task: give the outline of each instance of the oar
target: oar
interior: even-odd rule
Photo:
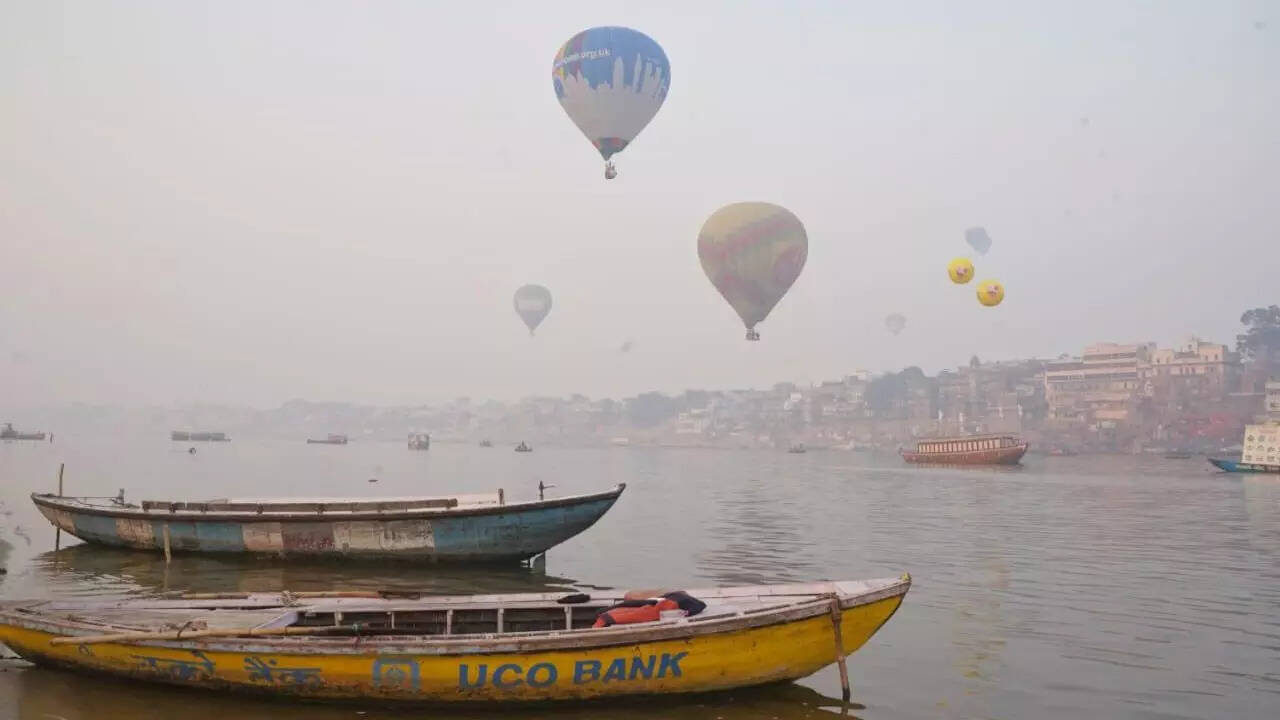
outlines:
[[[66,636],[55,638],[50,641],[50,645],[93,644],[116,642],[128,642],[146,640],[184,640],[215,637],[308,635],[334,634],[340,631],[346,632],[359,631],[356,626],[319,626],[315,627],[247,628],[229,628],[219,629],[162,631],[121,633],[87,636]]]

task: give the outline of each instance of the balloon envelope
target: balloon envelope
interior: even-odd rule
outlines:
[[[985,255],[992,245],[992,241],[985,228],[981,227],[968,228],[965,232],[965,241],[980,255]]]
[[[550,292],[544,286],[530,284],[521,287],[516,291],[513,300],[514,309],[527,326],[532,336],[537,326],[542,322],[549,313],[552,306],[552,298]]]
[[[993,280],[985,280],[977,287],[977,298],[982,305],[989,307],[993,307],[999,305],[1003,300],[1005,293],[1003,285],[997,281]]]
[[[795,215],[781,206],[760,202],[746,202],[728,205],[714,212],[703,225],[698,238],[698,254],[704,271],[715,287],[737,313],[748,330],[764,319],[798,277],[806,261],[808,244],[804,227]]]
[[[892,334],[897,335],[905,328],[906,322],[906,317],[898,313],[889,314],[885,319],[885,326]]]
[[[665,100],[670,80],[670,64],[662,48],[647,35],[625,27],[598,27],[582,31],[566,42],[558,51],[553,62],[553,85],[558,100],[575,125],[585,134],[606,161],[626,147],[652,119]]]
[[[971,261],[966,258],[955,258],[948,264],[948,274],[953,283],[960,284],[966,284],[973,278],[974,272],[974,267]]]

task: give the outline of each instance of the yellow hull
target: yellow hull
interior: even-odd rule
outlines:
[[[281,652],[278,645],[255,640],[76,645],[51,645],[49,641],[62,635],[6,624],[0,626],[0,641],[25,658],[36,663],[179,685],[318,698],[369,698],[432,702],[513,702],[537,700],[576,700],[623,695],[687,693],[721,690],[804,677],[836,661],[832,617],[825,615],[762,627],[610,647],[582,648],[523,653],[486,653],[414,654],[410,645],[401,653],[361,651],[358,638],[347,648],[309,647],[305,640],[288,641],[297,651]],[[901,595],[843,610],[842,631],[845,654],[856,651],[890,618],[902,601]]]

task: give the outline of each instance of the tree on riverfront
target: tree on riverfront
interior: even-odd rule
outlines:
[[[1241,317],[1241,323],[1247,327],[1245,332],[1237,336],[1237,350],[1243,359],[1249,360],[1269,366],[1280,363],[1280,306],[1273,305],[1247,310]]]

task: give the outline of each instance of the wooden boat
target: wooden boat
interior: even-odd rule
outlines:
[[[0,603],[0,641],[27,660],[42,665],[191,687],[316,698],[475,703],[564,700],[722,690],[803,678],[859,649],[898,609],[912,581],[906,576],[891,579],[721,588],[688,591],[708,605],[699,615],[592,629],[597,614],[624,597],[609,590],[602,596],[539,594],[426,597],[400,592],[238,594],[130,599],[108,603],[43,601]]]
[[[1016,465],[1030,446],[1026,443],[1011,435],[978,435],[965,437],[924,439],[917,442],[916,450],[910,451],[903,449],[899,451],[905,462],[962,465]]]
[[[316,439],[310,438],[306,440],[307,444],[348,445],[348,438],[346,435],[338,434],[329,434],[325,439]]]
[[[522,441],[514,449],[514,451],[520,453],[528,453],[533,451],[531,447]]]
[[[47,436],[45,432],[24,432],[15,430],[11,423],[5,423],[4,427],[0,429],[0,439],[11,440],[26,440],[41,441],[45,440]]]
[[[171,431],[171,441],[216,442],[229,442],[230,438],[224,432],[201,432]]]
[[[807,448],[804,443],[796,443],[791,445],[788,449],[788,453],[795,454],[803,454],[807,452]]]
[[[429,450],[431,439],[429,434],[423,433],[412,433],[408,435],[407,445],[409,450]]]
[[[40,511],[54,526],[89,543],[163,552],[252,553],[291,557],[387,557],[432,562],[512,562],[530,559],[587,529],[611,508],[626,486],[621,484],[605,492],[537,501],[506,503],[504,492],[446,497],[363,499],[339,498],[281,499],[264,498],[224,499],[201,502],[144,501],[139,505],[125,503],[122,497],[102,499],[33,494],[32,499]]]
[[[1256,463],[1249,463],[1226,459],[1208,458],[1209,462],[1216,467],[1225,472],[1232,473],[1253,473],[1280,474],[1280,464],[1273,465]]]

